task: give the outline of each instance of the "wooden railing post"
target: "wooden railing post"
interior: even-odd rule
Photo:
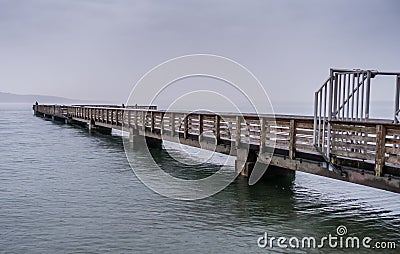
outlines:
[[[116,124],[118,127],[119,120],[120,122],[119,114],[119,110],[117,109],[115,110],[116,120]]]
[[[295,158],[296,148],[295,143],[296,145],[296,123],[294,119],[292,119],[291,121],[290,119],[289,138],[290,138],[289,143],[289,157],[290,159],[294,159]]]
[[[188,121],[189,115],[185,115],[184,118],[184,139],[187,139],[188,135]]]
[[[161,112],[161,116],[160,129],[161,129],[160,132],[162,136],[164,133],[164,120],[165,112]]]
[[[169,120],[171,128],[171,133],[170,133],[172,137],[175,135],[175,115],[176,114],[172,113],[171,112]]]
[[[147,112],[146,111],[142,111],[142,127],[143,133],[145,133],[146,123],[146,116]]]
[[[155,119],[154,112],[152,111],[150,112],[151,124],[150,131],[153,133],[155,125]]]
[[[111,125],[115,124],[114,123],[115,118],[114,115],[114,109],[111,109]]]
[[[136,129],[137,129],[138,121],[137,120],[138,112],[136,109],[134,112],[134,124]]]
[[[265,122],[266,122],[264,118],[260,118],[260,149],[259,147],[260,154],[263,154],[265,151],[266,132],[265,127]]]
[[[240,116],[236,116],[236,138],[235,143],[237,149],[240,145],[241,139],[241,121]]]
[[[199,126],[198,141],[200,142],[202,141],[203,125],[203,115],[201,114],[199,114]]]
[[[221,116],[217,115],[215,117],[215,131],[216,143],[219,144],[220,142],[220,117]]]
[[[127,117],[127,112],[123,107],[121,110],[121,124],[122,122],[121,126],[127,126],[126,121],[128,120],[126,120],[128,116]]]
[[[128,123],[127,123],[129,128],[131,128],[131,110],[128,110]]]
[[[376,148],[375,167],[375,175],[380,177],[383,173],[383,169],[385,164],[385,153],[386,133],[386,128],[382,125],[377,125],[376,128]]]

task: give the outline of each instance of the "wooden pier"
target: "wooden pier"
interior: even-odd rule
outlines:
[[[226,113],[216,114],[206,113],[168,112],[151,107],[126,108],[115,106],[97,106],[83,105],[75,106],[53,105],[33,105],[35,115],[72,124],[86,125],[89,129],[111,134],[112,129],[129,130],[131,142],[137,135],[146,137],[153,144],[161,144],[161,139],[196,147],[208,148],[200,143],[210,143],[209,147],[217,152],[237,156],[237,160],[245,161],[244,167],[238,169],[245,177],[249,175],[256,161],[269,163],[276,169],[300,171],[400,193],[400,130],[399,125],[388,121],[340,121],[331,120],[331,132],[330,139],[331,149],[329,158],[319,151],[315,143],[314,117],[303,116],[265,115],[248,114],[238,115]],[[241,157],[239,151],[244,144],[248,145],[250,150],[245,158]],[[271,159],[270,153],[265,153],[270,147],[274,152]]]
[[[73,106],[47,105],[33,105],[35,115],[75,124],[83,125],[109,135],[112,129],[129,131],[129,139],[133,142],[138,137],[144,137],[149,144],[161,146],[162,140],[170,141],[236,156],[236,170],[245,176],[250,176],[255,165],[266,164],[272,165],[266,174],[285,174],[296,171],[300,171],[400,193],[400,73],[356,69],[352,70],[331,69],[329,77],[315,93],[314,116],[298,116],[192,112],[176,112],[159,110],[154,106],[77,105]],[[371,81],[377,76],[391,76],[395,78],[393,119],[370,119]]]

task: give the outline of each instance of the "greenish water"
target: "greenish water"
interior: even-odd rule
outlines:
[[[44,120],[33,116],[29,105],[0,105],[0,253],[268,253],[272,252],[289,253],[334,253],[338,252],[383,253],[398,253],[393,250],[331,248],[327,245],[321,249],[265,247],[257,247],[257,240],[267,232],[269,236],[301,237],[310,236],[321,238],[330,234],[335,235],[337,226],[342,225],[348,227],[346,236],[371,237],[374,241],[394,241],[400,247],[400,200],[397,194],[296,172],[295,178],[283,178],[264,181],[250,187],[244,178],[238,178],[222,192],[206,199],[195,201],[182,201],[165,198],[151,191],[136,178],[127,161],[121,137],[90,133],[85,129]],[[152,151],[158,163],[167,171],[190,179],[203,177],[217,170],[218,165],[208,164],[194,167],[177,164],[164,150]],[[141,151],[137,151],[136,167],[144,167],[140,160]]]

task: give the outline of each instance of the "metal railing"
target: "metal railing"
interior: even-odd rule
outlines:
[[[370,116],[371,82],[374,77],[378,75],[387,75],[396,77],[396,87],[394,95],[394,114],[392,122],[398,124],[400,120],[400,109],[399,105],[400,85],[400,73],[386,72],[381,72],[373,70],[363,70],[357,69],[353,70],[335,69],[331,69],[329,78],[323,84],[320,89],[315,92],[314,103],[314,136],[313,141],[314,145],[326,158],[329,162],[331,153],[332,131],[332,121],[357,122],[365,122],[369,120]]]

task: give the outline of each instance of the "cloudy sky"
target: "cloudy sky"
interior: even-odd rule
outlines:
[[[199,1],[181,0],[158,1],[152,0],[133,1],[107,0],[25,0],[0,0],[0,91],[27,94],[41,94],[62,96],[79,99],[125,101],[132,87],[148,70],[166,60],[186,54],[205,53],[221,55],[232,59],[247,67],[262,83],[273,101],[312,101],[314,92],[328,75],[330,67],[351,68],[366,68],[391,71],[400,71],[400,2],[380,0],[288,1],[237,1],[203,0]],[[392,85],[377,90],[392,94]],[[382,93],[381,98],[387,96]]]

